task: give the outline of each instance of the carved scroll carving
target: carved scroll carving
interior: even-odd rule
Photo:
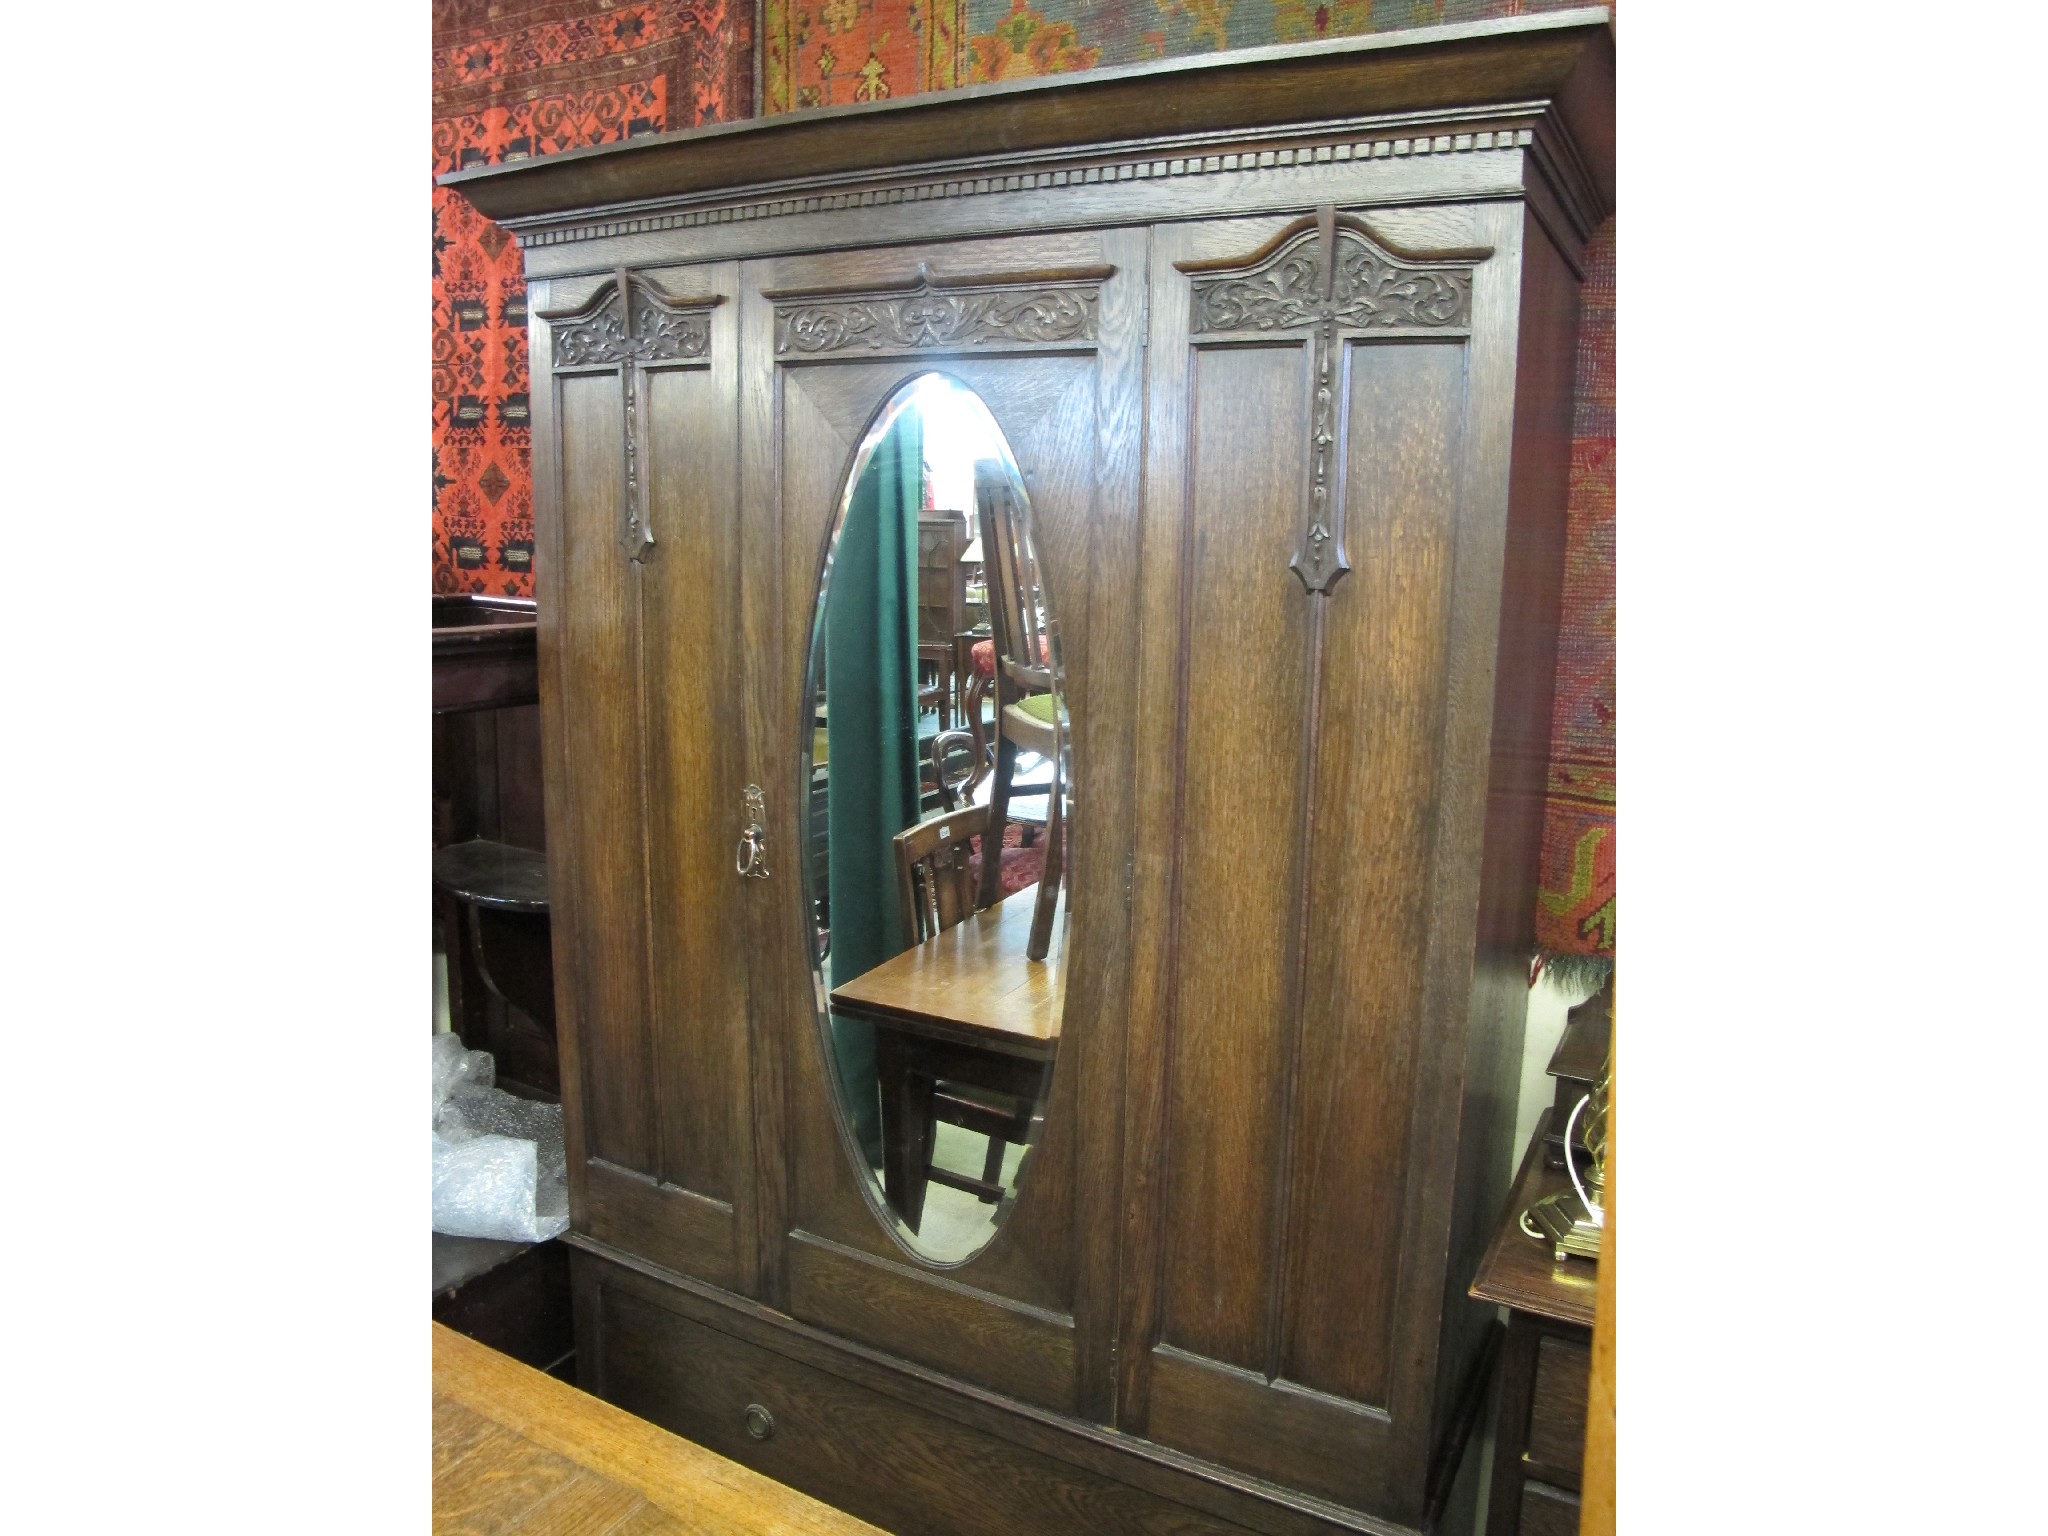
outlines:
[[[643,499],[639,458],[639,366],[664,362],[687,363],[709,357],[711,311],[724,300],[678,301],[644,277],[620,267],[610,283],[577,308],[540,312],[552,327],[551,363],[556,370],[611,367],[620,371],[624,445],[623,514],[624,540],[632,560],[644,563],[656,542]]]
[[[1465,326],[1469,323],[1472,270],[1468,267],[1408,267],[1382,254],[1355,230],[1335,230],[1335,270],[1325,291],[1325,258],[1316,230],[1304,231],[1257,268],[1241,275],[1221,275],[1194,283],[1191,328],[1196,333],[1290,330],[1329,320],[1346,329]]]
[[[963,347],[1000,343],[1046,344],[1096,340],[1098,332],[1099,283],[1067,281],[995,286],[936,287],[924,273],[914,289],[894,294],[861,294],[793,300],[776,306],[776,354],[818,355],[853,349],[884,351]]]
[[[616,289],[594,314],[570,324],[558,326],[553,333],[553,361],[556,368],[703,358],[709,350],[710,307],[673,308],[639,282],[631,283],[630,326],[623,319]]]
[[[1309,592],[1327,595],[1350,568],[1343,544],[1341,508],[1333,468],[1337,416],[1334,375],[1344,334],[1377,330],[1466,327],[1470,321],[1472,267],[1447,261],[1410,263],[1382,249],[1360,229],[1339,225],[1333,206],[1319,210],[1317,222],[1240,267],[1197,277],[1191,285],[1190,331],[1195,337],[1310,331],[1315,394],[1309,427],[1309,503],[1303,540],[1289,564]]]

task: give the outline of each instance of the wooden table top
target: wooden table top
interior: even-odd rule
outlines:
[[[1028,961],[1026,950],[1038,889],[1034,884],[834,989],[829,998],[834,1012],[1020,1055],[1050,1057],[1058,1041],[1064,992],[1064,919],[1055,920],[1052,948],[1043,962]]]
[[[487,1536],[516,1530],[519,1536],[878,1536],[878,1529],[436,1324],[433,1328],[433,1528],[437,1536]]]
[[[1594,1323],[1598,1268],[1595,1262],[1578,1258],[1554,1261],[1552,1244],[1528,1236],[1519,1228],[1518,1215],[1543,1196],[1572,1189],[1567,1173],[1544,1166],[1543,1145],[1553,1111],[1547,1109],[1535,1130],[1512,1191],[1469,1292],[1473,1297],[1558,1321],[1589,1327]]]

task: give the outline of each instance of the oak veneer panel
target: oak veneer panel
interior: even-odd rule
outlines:
[[[727,511],[734,497],[733,428],[723,380],[707,368],[645,370],[643,390],[649,523],[657,541],[644,578],[643,628],[648,678],[647,706],[650,933],[657,1039],[656,1079],[662,1180],[728,1202],[736,1188],[733,1144],[744,1102],[746,978],[733,930],[733,903],[689,894],[718,891],[732,879],[732,852],[741,801],[733,733],[715,728],[737,666],[737,529]]]
[[[1282,1133],[1280,1096],[1294,981],[1301,791],[1298,750],[1308,701],[1308,601],[1288,563],[1299,531],[1304,466],[1300,435],[1271,425],[1305,418],[1309,391],[1307,352],[1298,344],[1200,349],[1193,363],[1188,512],[1183,577],[1186,654],[1181,689],[1180,864],[1176,886],[1176,962],[1172,1008],[1163,1341],[1193,1354],[1256,1370],[1265,1368],[1272,1229],[1279,1216],[1270,1185]]]
[[[636,579],[623,547],[623,400],[617,374],[559,376],[555,382],[563,557],[555,606],[564,629],[558,657],[565,779],[563,803],[573,808],[575,857],[570,861],[574,965],[567,982],[576,989],[581,1056],[593,1066],[584,1075],[586,1152],[623,1166],[651,1172],[656,1154],[651,1091],[653,1064],[647,1015],[644,838],[639,761],[640,672]]]
[[[1306,1386],[1363,1403],[1387,1402],[1414,1030],[1418,1029],[1443,682],[1443,641],[1464,398],[1462,342],[1382,342],[1350,345],[1344,436],[1346,544],[1352,566],[1325,605],[1307,912],[1306,967],[1295,1091],[1283,1375]]]

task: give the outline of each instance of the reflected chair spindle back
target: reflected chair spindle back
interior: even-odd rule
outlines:
[[[980,909],[976,883],[970,869],[971,844],[986,831],[988,812],[985,806],[972,806],[918,824],[896,835],[894,844],[905,933],[916,943],[925,942]]]

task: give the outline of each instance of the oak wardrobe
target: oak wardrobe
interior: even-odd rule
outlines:
[[[591,1391],[896,1532],[1416,1531],[1436,1520],[1476,1417],[1490,1314],[1464,1298],[1510,1173],[1559,604],[1581,251],[1612,202],[1612,28],[1601,9],[1182,60],[704,128],[455,173],[444,179],[523,245],[528,280],[545,808],[571,1175],[578,1371]],[[892,1057],[849,1068],[844,1040],[894,1040],[840,1007],[858,917],[815,870],[855,855],[817,828],[832,768],[850,806],[857,700],[838,680],[826,697],[821,583],[849,606],[864,472],[918,387],[994,423],[973,505],[950,509],[979,549],[1009,505],[1056,657],[1013,667],[999,635],[991,722],[1031,714],[1034,677],[1058,699],[1038,714],[1057,742],[1048,802],[1069,809],[1054,835],[1010,841],[1063,861],[1055,1054],[1036,1115],[1019,1115],[988,1234],[955,1252],[936,1249],[865,1154],[852,1105],[872,1105],[882,1072],[883,1134],[959,1135],[931,1117],[932,1085],[891,1119]],[[922,445],[925,503],[958,436],[938,415],[901,441]]]

